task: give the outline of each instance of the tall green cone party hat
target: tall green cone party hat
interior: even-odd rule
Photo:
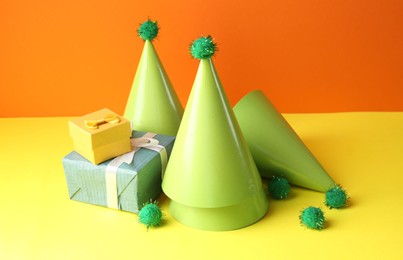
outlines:
[[[234,112],[247,142],[256,164],[262,176],[269,177],[276,175],[284,176],[290,183],[317,191],[324,192],[336,185],[332,179],[288,123],[261,91],[256,90],[251,92],[241,99],[234,107]]]
[[[169,209],[173,217],[180,222],[188,226],[200,229],[217,231],[238,229],[255,223],[266,214],[268,207],[268,202],[262,186],[261,178],[240,129],[237,121],[228,101],[211,58],[216,50],[216,46],[211,37],[207,36],[195,40],[190,48],[193,58],[200,59],[200,63],[173,149],[163,180],[162,187],[164,192],[171,200]]]
[[[174,90],[151,41],[157,36],[159,29],[156,21],[148,20],[141,24],[138,30],[139,36],[145,41],[144,46],[134,79],[129,97],[125,108],[124,117],[131,121],[133,130],[143,131],[175,136],[179,127],[183,112],[183,108]]]

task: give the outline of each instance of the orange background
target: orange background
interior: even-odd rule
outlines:
[[[154,44],[182,103],[186,103],[196,73],[198,62],[190,58],[187,45],[202,34],[210,34],[217,40],[219,51],[215,57],[216,67],[231,103],[235,104],[243,95],[253,89],[262,89],[281,112],[387,111],[403,111],[403,1],[379,0],[268,0],[228,1],[206,0],[181,1],[87,0],[54,1],[2,0],[0,4],[0,26],[2,38],[0,42],[0,117],[39,116],[71,116],[85,114],[107,106],[118,114],[123,112],[144,43],[136,35],[136,30],[140,22],[149,17],[158,20],[161,28],[160,33]]]

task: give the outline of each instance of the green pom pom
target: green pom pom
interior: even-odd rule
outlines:
[[[156,203],[151,202],[144,205],[139,212],[139,215],[138,215],[140,223],[146,225],[147,229],[150,227],[155,227],[161,225],[162,213],[160,209]]]
[[[151,21],[149,18],[147,21],[143,22],[140,26],[137,31],[139,36],[144,40],[148,40],[152,41],[157,35],[159,30],[158,26],[157,21]]]
[[[336,185],[328,190],[325,194],[325,205],[329,207],[330,209],[335,208],[341,208],[347,205],[347,201],[348,197],[346,192],[340,185]]]
[[[289,183],[287,179],[283,177],[279,177],[275,176],[269,181],[268,188],[270,195],[275,199],[279,200],[287,198],[291,188]]]
[[[193,42],[190,47],[190,52],[193,57],[197,59],[207,59],[213,56],[216,50],[217,50],[216,45],[213,41],[212,37],[210,35],[206,37],[203,36],[193,41]]]
[[[300,218],[301,223],[309,228],[314,229],[320,230],[324,228],[325,223],[325,219],[324,214],[320,208],[312,207],[306,207],[302,212],[299,218]]]

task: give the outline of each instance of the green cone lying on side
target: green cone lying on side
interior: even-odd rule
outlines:
[[[240,100],[233,109],[260,173],[264,177],[272,177],[273,175],[284,176],[291,184],[318,191],[325,192],[336,184],[299,137],[292,128],[261,91],[252,91]]]

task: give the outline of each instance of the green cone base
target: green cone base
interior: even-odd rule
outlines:
[[[125,118],[131,121],[133,130],[148,132],[152,132],[166,135],[175,136],[177,133],[183,113],[183,109],[158,56],[151,42],[146,40],[144,46],[142,53],[136,72],[129,97],[126,106],[124,113]]]
[[[213,231],[225,231],[238,229],[246,227],[255,223],[265,216],[268,209],[268,202],[265,196],[264,192],[245,200],[238,204],[226,207],[212,208],[199,208],[186,206],[171,200],[169,209],[172,216],[179,222],[187,226],[198,229]]]
[[[260,173],[264,177],[271,177],[274,175],[281,175],[288,179],[290,183],[313,190],[324,192],[335,185],[332,179],[284,118],[276,109],[261,91],[252,91],[240,100],[234,108],[234,112],[237,118],[242,131]]]

